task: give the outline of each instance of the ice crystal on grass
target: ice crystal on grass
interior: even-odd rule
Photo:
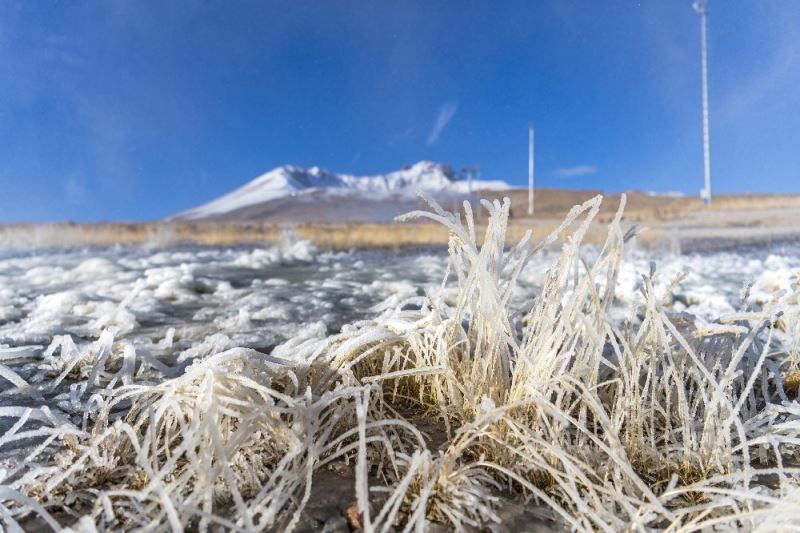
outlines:
[[[480,242],[470,205],[465,203],[463,218],[430,202],[431,210],[405,216],[432,218],[450,230],[448,273],[440,288],[376,307],[377,317],[346,326],[333,337],[314,324],[267,354],[210,341],[182,354],[172,367],[120,340],[107,328],[96,343],[78,348],[69,336],[58,337],[45,353],[29,383],[4,365],[1,376],[24,392],[47,395],[69,377],[71,390],[60,394],[80,422],[41,408],[3,407],[0,416],[16,420],[0,442],[0,449],[21,438],[36,437],[45,441],[4,474],[0,517],[12,529],[36,514],[47,524],[101,529],[291,530],[300,522],[318,471],[337,460],[353,466],[359,524],[369,531],[422,530],[433,520],[460,529],[499,522],[504,498],[524,498],[548,506],[565,526],[579,530],[698,530],[712,527],[767,529],[800,525],[797,454],[800,407],[797,403],[798,309],[790,294],[709,322],[665,306],[681,277],[663,283],[655,266],[641,276],[641,296],[623,321],[612,318],[623,248],[632,233],[622,227],[623,204],[609,225],[605,244],[592,253],[581,253],[581,242],[599,209],[600,196],[574,208],[553,234],[535,244],[528,234],[510,248],[505,241],[510,202],[484,203],[490,218]],[[520,276],[531,256],[560,241],[562,246],[544,277],[539,293],[520,313],[512,303]],[[158,345],[169,351],[172,338]]]

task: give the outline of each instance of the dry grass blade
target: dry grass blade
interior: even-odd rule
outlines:
[[[65,337],[48,351],[41,387],[54,387],[69,376],[79,381],[73,401],[84,421],[83,428],[39,410],[2,407],[0,416],[16,419],[0,448],[20,435],[45,435],[50,441],[4,477],[0,517],[11,529],[32,513],[54,528],[56,516],[99,529],[292,530],[300,521],[318,470],[337,460],[353,466],[357,507],[350,512],[367,531],[424,530],[430,521],[444,522],[459,530],[501,521],[500,509],[509,498],[532,500],[551,508],[562,524],[577,530],[697,530],[711,527],[762,530],[800,525],[797,461],[800,406],[788,398],[796,396],[798,316],[776,304],[712,324],[669,313],[656,289],[656,269],[642,277],[643,304],[623,323],[610,318],[627,233],[622,226],[624,198],[608,228],[605,243],[593,254],[582,254],[581,243],[602,203],[598,196],[573,209],[563,224],[537,244],[526,234],[516,246],[506,246],[510,202],[485,202],[489,218],[479,243],[471,206],[465,205],[464,220],[429,200],[433,212],[415,212],[404,218],[425,217],[445,226],[449,234],[448,290],[430,291],[414,310],[392,309],[325,339],[298,338],[275,349],[271,356],[242,348],[196,357],[186,368],[151,364],[105,334],[90,351],[80,351]],[[535,299],[522,309],[513,304],[516,284],[531,257],[565,236]],[[794,347],[782,351],[772,335],[777,324],[793,326]],[[1,373],[21,390],[37,392],[9,369]]]

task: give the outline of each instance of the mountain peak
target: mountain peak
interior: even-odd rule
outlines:
[[[288,164],[280,166],[257,177],[239,188],[208,203],[173,216],[177,219],[199,219],[229,214],[242,208],[275,200],[280,198],[319,191],[360,196],[366,199],[386,198],[394,195],[411,196],[420,190],[430,194],[461,195],[468,193],[468,183],[447,164],[423,160],[400,170],[381,175],[359,177],[345,174],[336,174],[316,166],[306,168]],[[473,185],[474,190],[487,189],[497,190],[510,188],[507,183],[500,181],[484,181],[474,180]]]

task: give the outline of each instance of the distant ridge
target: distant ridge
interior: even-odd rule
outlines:
[[[421,161],[401,170],[382,175],[360,177],[344,174],[333,173],[316,166],[306,168],[289,165],[280,166],[256,178],[231,192],[200,206],[179,213],[169,218],[179,220],[194,220],[208,218],[230,218],[240,211],[252,210],[256,206],[283,198],[309,195],[319,202],[327,196],[348,197],[385,202],[395,197],[408,200],[419,190],[435,196],[450,196],[468,194],[470,185],[464,177],[456,173],[449,165],[427,161]],[[473,190],[505,190],[511,187],[503,181],[473,180]]]

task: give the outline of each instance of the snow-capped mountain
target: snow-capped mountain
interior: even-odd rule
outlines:
[[[428,161],[421,161],[411,166],[383,175],[359,177],[345,174],[332,173],[316,166],[309,168],[285,165],[268,172],[229,193],[198,207],[177,214],[172,218],[189,220],[227,215],[241,209],[283,198],[313,193],[341,196],[358,196],[370,200],[385,200],[393,196],[412,197],[419,190],[435,196],[448,196],[468,194],[469,182],[447,165]],[[472,180],[472,190],[501,190],[511,188],[508,184],[502,181]]]

